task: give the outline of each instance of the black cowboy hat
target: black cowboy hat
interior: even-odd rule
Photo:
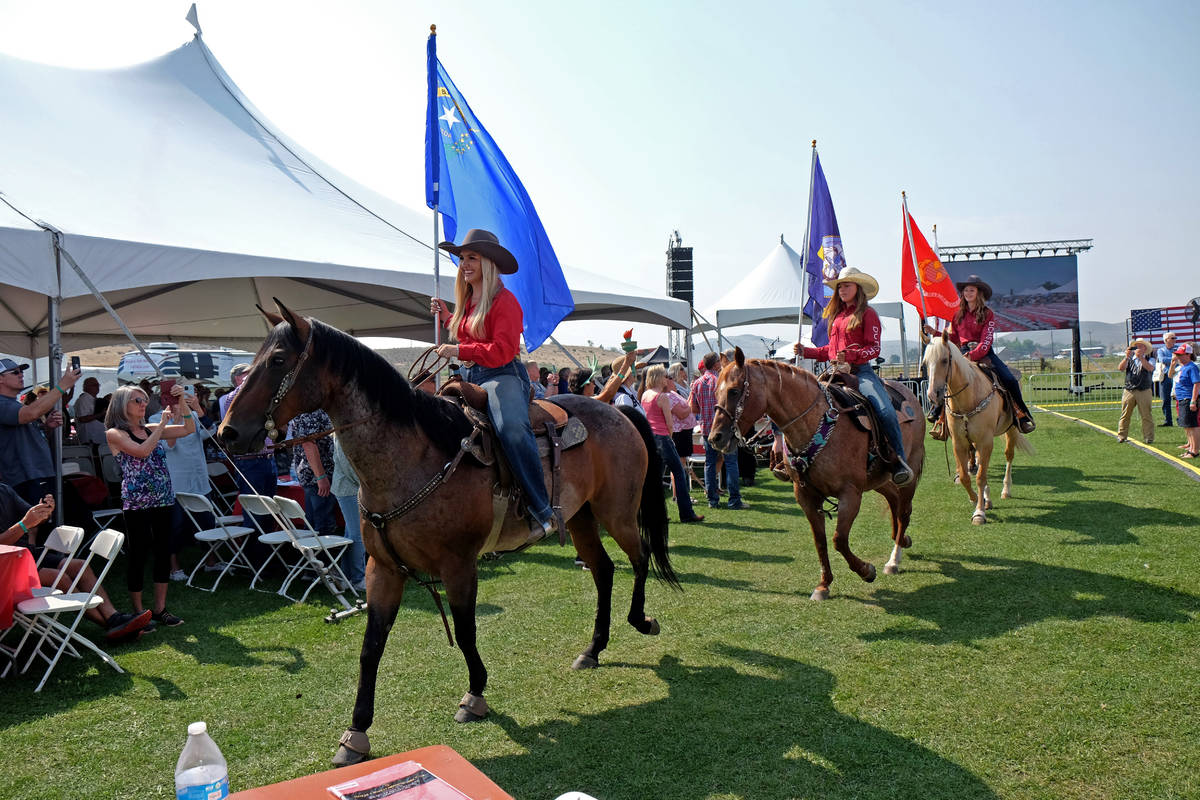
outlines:
[[[450,241],[442,241],[438,247],[458,257],[463,249],[476,252],[490,259],[501,274],[512,274],[518,271],[518,264],[515,256],[500,244],[496,235],[489,231],[482,229],[471,229],[465,235],[461,244],[457,245]]]
[[[983,295],[984,302],[989,301],[993,293],[992,288],[976,274],[972,274],[965,280],[955,284],[957,290],[960,294],[967,285],[974,285]]]

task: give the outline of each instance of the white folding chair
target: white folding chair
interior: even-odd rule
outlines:
[[[74,557],[84,539],[84,532],[82,528],[71,526],[58,526],[51,531],[43,545],[43,549],[36,563],[37,569],[41,569],[44,561],[51,552],[59,554],[61,558],[58,570],[48,586],[38,587],[32,590],[33,597],[38,597],[54,594],[62,594],[61,590],[56,588],[58,583],[66,572],[70,562]]]
[[[203,495],[177,492],[176,498],[197,531],[194,536],[196,540],[209,546],[189,576],[186,585],[208,591],[214,592],[221,581],[231,569],[244,568],[252,575],[255,571],[243,552],[247,536],[253,532],[252,528],[231,524],[239,518],[218,514],[211,501]],[[204,567],[210,555],[224,564],[212,586],[207,588],[196,586],[193,582],[195,577]],[[212,514],[217,527],[205,528],[194,514]]]
[[[293,532],[282,529],[278,531],[267,532],[259,531],[258,541],[269,548],[269,554],[252,578],[249,588],[256,589],[256,584],[271,562],[277,559],[286,571],[285,584],[303,558],[298,552],[295,559],[289,563],[287,556],[295,550],[292,546]],[[258,528],[258,519],[268,517],[280,520],[281,528],[286,528],[287,524],[282,518],[282,514],[273,497],[249,494],[241,494],[236,497],[242,508],[250,517],[253,524]]]
[[[21,672],[27,672],[36,657],[40,657],[47,661],[47,668],[35,690],[39,692],[64,653],[79,657],[77,645],[90,649],[119,673],[123,671],[111,656],[88,639],[77,634],[76,629],[88,610],[101,605],[102,599],[98,592],[124,540],[124,533],[109,529],[97,535],[90,546],[88,555],[67,593],[46,595],[23,600],[16,609],[33,623],[26,625],[26,632],[15,651],[20,652],[32,635],[41,634]],[[79,579],[96,558],[104,559],[104,566],[98,573],[95,583],[89,592],[75,592]],[[48,656],[42,649],[47,642],[56,645],[53,656]],[[69,625],[58,619],[67,614]]]
[[[291,536],[292,546],[302,555],[284,582],[279,594],[299,602],[304,602],[311,591],[319,583],[323,583],[333,596],[347,608],[352,607],[343,595],[347,588],[357,600],[358,594],[341,569],[339,561],[352,542],[348,537],[332,535],[320,535],[310,524],[300,504],[287,497],[276,495],[274,500],[279,510],[285,530]],[[287,592],[292,583],[306,571],[314,574],[306,590],[298,600],[290,596]],[[301,521],[301,525],[296,525],[297,520]]]
[[[209,482],[213,495],[226,514],[232,514],[234,503],[238,496],[238,490],[237,485],[225,464],[218,462],[207,462],[207,468]]]

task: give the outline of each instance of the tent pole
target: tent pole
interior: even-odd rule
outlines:
[[[694,320],[702,324],[708,323],[707,322],[700,313],[693,308],[692,313]],[[710,352],[715,352],[710,341],[709,341],[706,333],[702,329],[701,334],[705,342],[707,347]],[[699,364],[697,360],[697,369]],[[700,327],[698,325],[694,327]]]
[[[56,289],[55,294],[48,298],[48,314],[49,344],[47,376],[49,382],[54,382],[57,376],[62,374],[61,325],[60,312],[62,277],[60,249],[58,237],[53,237],[55,259]],[[55,469],[54,495],[55,499],[55,525],[63,525],[63,499],[62,440],[64,425],[53,428],[50,438],[51,453]],[[60,411],[65,424],[66,415],[66,397],[61,394],[55,408]]]
[[[570,352],[570,351],[551,335],[547,338],[566,354],[567,358],[578,368],[583,368],[583,366]]]
[[[816,150],[816,142],[814,138],[812,145],[810,164],[810,183],[807,208],[805,233],[803,242],[802,273],[802,279],[805,283],[809,298],[811,299],[811,277],[807,271],[808,259],[810,247],[811,221],[813,197],[813,191],[815,180]],[[804,293],[802,293],[798,317],[798,331],[797,342],[803,342],[803,322],[805,305],[804,298]],[[794,365],[799,366],[803,351],[803,345],[799,344],[799,351],[794,354]]]

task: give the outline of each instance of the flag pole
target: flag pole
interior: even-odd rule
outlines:
[[[808,295],[811,299],[811,277],[808,272],[807,267],[810,248],[809,238],[811,231],[811,220],[815,179],[816,151],[816,140],[814,139],[811,146],[810,173],[810,185],[808,199],[802,261],[802,269],[803,279]],[[805,304],[804,299],[806,294],[802,293],[798,317],[798,343],[802,342],[803,336],[803,321]],[[794,354],[794,363],[798,366],[801,359],[803,346],[800,344],[801,351]]]
[[[433,211],[433,268],[434,281],[432,298],[440,300],[440,250],[438,246],[440,241],[440,219],[439,212],[440,190],[439,180],[440,176],[440,157],[439,165],[432,170],[432,186],[434,198]],[[428,102],[431,109],[436,100],[436,28],[436,24],[430,24],[430,49],[431,59],[428,90],[429,94]],[[433,322],[435,346],[441,344],[441,316],[435,313]],[[430,147],[431,155],[440,156],[440,144],[436,143]],[[435,389],[440,389],[440,370],[435,376]]]
[[[932,230],[934,241],[934,248],[935,256],[940,260],[940,249],[937,237],[937,227],[936,223],[932,225]],[[940,321],[940,318],[934,318],[939,320],[936,326],[939,330],[949,324],[948,323]]]
[[[915,250],[915,241],[912,234],[910,222],[910,217],[907,205],[906,192],[902,189],[902,203],[904,215],[904,224],[914,271],[914,275],[921,300],[921,334],[920,341],[924,336],[924,330],[925,322],[928,317],[921,273]],[[922,344],[921,353],[921,360],[923,363],[924,349]]]

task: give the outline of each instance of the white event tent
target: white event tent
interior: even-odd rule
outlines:
[[[781,233],[779,242],[763,260],[706,312],[708,321],[717,331],[719,340],[724,328],[753,324],[797,324],[801,308],[805,298],[805,282],[801,255],[788,245]],[[812,322],[806,315],[804,322]]]
[[[215,343],[256,349],[267,329],[254,304],[271,307],[271,297],[356,335],[431,339],[429,297],[433,292],[432,215],[404,207],[350,180],[299,147],[261,115],[218,64],[198,33],[192,41],[152,61],[122,69],[82,70],[36,64],[0,55],[0,201],[0,351],[29,355],[126,341],[120,326],[104,307],[101,296],[141,339]],[[689,304],[567,267],[577,310],[567,319],[615,319],[688,328]],[[441,295],[452,296],[454,266],[443,258]]]

